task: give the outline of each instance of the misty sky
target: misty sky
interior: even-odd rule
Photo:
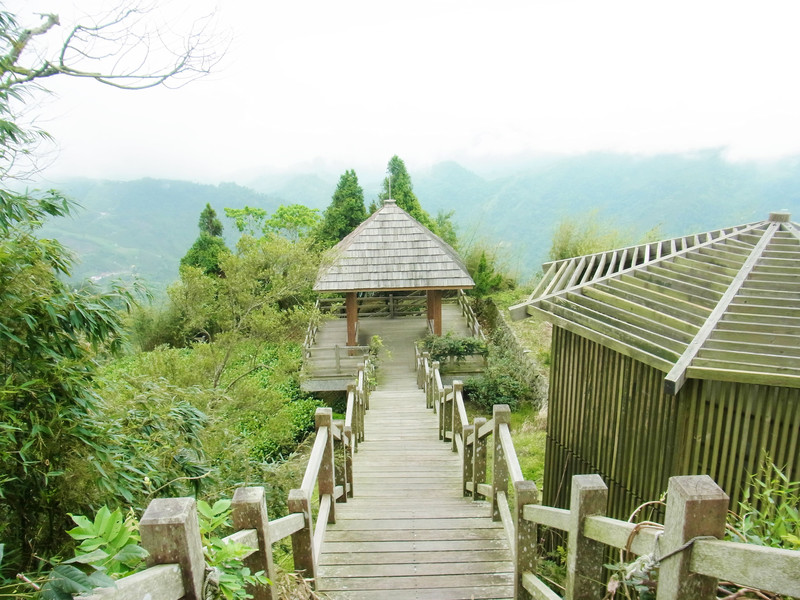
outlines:
[[[49,80],[46,85],[57,95],[38,99],[39,124],[54,135],[60,146],[47,173],[54,178],[67,174],[106,178],[167,177],[200,181],[241,180],[257,168],[282,169],[318,161],[332,168],[383,168],[392,154],[399,154],[412,169],[450,159],[472,164],[522,153],[578,153],[601,150],[641,153],[676,152],[723,146],[732,158],[768,158],[800,152],[800,34],[800,4],[796,0],[751,2],[704,0],[659,2],[576,0],[481,1],[461,0],[267,1],[224,0],[217,9],[218,31],[233,37],[226,55],[214,74],[180,89],[122,92],[88,81]],[[91,13],[100,1],[27,0],[6,5],[61,12],[64,26],[75,7]],[[206,0],[157,1],[182,17],[171,23],[173,30],[189,24]]]

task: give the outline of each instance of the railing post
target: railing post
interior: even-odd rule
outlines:
[[[709,536],[719,538],[724,535],[729,498],[721,488],[708,475],[671,477],[669,481],[664,531],[657,556],[663,557],[659,573],[657,600],[710,600],[716,597],[717,579],[691,572],[689,566],[692,549],[690,541],[697,537]]]
[[[533,481],[524,480],[514,482],[515,498],[515,504],[514,521],[516,530],[514,596],[515,600],[527,600],[532,597],[525,589],[522,584],[524,573],[528,572],[535,573],[536,569],[537,537],[537,525],[524,519],[523,511],[525,504],[538,504],[538,491]]]
[[[457,398],[462,395],[462,402],[463,400],[463,384],[460,380],[455,380],[452,387],[453,391],[452,416],[453,429],[452,444],[452,451],[457,452],[456,434],[458,433],[464,442],[463,429],[464,423],[461,423],[460,416],[456,420],[456,416],[458,413],[458,405]]]
[[[295,571],[303,574],[304,578],[312,580],[314,589],[316,588],[317,572],[313,540],[313,522],[311,517],[310,500],[301,489],[294,489],[289,492],[288,503],[288,512],[302,514],[304,521],[304,527],[292,534],[292,551]]]
[[[187,600],[201,600],[205,571],[205,562],[201,541],[196,503],[193,498],[157,498],[150,502],[140,522],[139,528],[142,546],[149,554],[147,561],[148,566],[174,563],[180,565]]]
[[[265,492],[263,487],[244,487],[236,489],[231,504],[234,530],[255,529],[258,537],[258,552],[251,555],[244,560],[244,565],[253,573],[263,570],[270,581],[268,585],[248,586],[247,592],[253,595],[254,600],[273,600],[273,586],[276,582],[276,574],[273,559]]]
[[[498,491],[502,491],[507,493],[508,488],[509,474],[500,439],[499,430],[501,424],[510,424],[510,409],[508,405],[502,404],[493,406],[493,414],[494,426],[492,435],[494,448],[493,457],[492,484],[493,488],[492,507],[492,517],[493,521],[500,521],[501,517],[498,506]]]
[[[583,535],[583,527],[586,517],[606,514],[608,494],[608,488],[598,474],[572,476],[572,482],[569,521],[570,525],[567,559],[567,571],[565,600],[602,600],[605,590],[602,581],[605,546],[601,543],[591,540]]]
[[[467,483],[472,482],[473,464],[472,450],[467,441],[470,435],[474,430],[474,425],[466,425],[463,429],[463,446],[462,469],[462,486],[463,494],[466,498],[472,493],[468,490]]]
[[[474,418],[473,431],[474,440],[473,451],[473,466],[472,470],[473,490],[473,500],[477,500],[482,499],[478,492],[478,483],[485,483],[487,468],[487,448],[486,439],[479,439],[479,433],[480,427],[486,423],[486,419],[481,417]]]
[[[352,427],[348,426],[344,430],[343,435],[346,440],[346,444],[343,444],[344,448],[345,493],[344,496],[346,503],[346,498],[352,498],[354,493],[353,470],[353,454],[355,445]]]
[[[327,432],[327,440],[318,476],[318,483],[319,497],[321,502],[323,495],[328,494],[331,496],[331,505],[328,517],[328,523],[335,523],[335,472],[334,461],[332,421],[332,409],[329,407],[321,407],[316,409],[315,416],[315,423],[318,434],[321,428],[325,427]]]
[[[340,358],[340,349],[339,344],[335,345],[335,366],[337,374],[341,373]]]

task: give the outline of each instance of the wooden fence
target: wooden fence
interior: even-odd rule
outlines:
[[[358,297],[357,302],[359,318],[370,317],[389,317],[420,316],[426,314],[427,302],[426,292],[420,292],[377,294],[365,294]],[[323,313],[340,318],[346,318],[345,308],[341,298],[322,298],[317,301],[317,308]]]
[[[315,583],[317,575],[318,559],[328,523],[335,523],[335,502],[347,502],[354,492],[352,461],[358,443],[364,439],[364,413],[369,405],[369,387],[363,365],[359,370],[356,382],[348,388],[347,410],[344,421],[333,421],[331,408],[318,408],[315,416],[316,438],[300,488],[291,490],[288,499],[289,515],[273,520],[268,518],[264,487],[243,487],[236,490],[232,502],[233,534],[224,539],[225,543],[236,542],[253,548],[243,562],[252,572],[263,571],[272,582],[276,577],[271,545],[290,536],[295,570]],[[202,600],[206,576],[206,565],[203,553],[195,498],[159,498],[151,501],[140,522],[141,546],[148,551],[147,569],[116,581],[116,588],[97,588],[93,593],[81,596],[79,600],[129,600],[144,598],[155,600]],[[277,600],[270,585],[247,589],[256,600]],[[312,517],[312,497],[316,487],[319,501],[316,522]],[[336,453],[341,455],[339,468],[336,467]]]
[[[720,540],[725,531],[728,497],[708,475],[670,477],[664,525],[641,525],[604,516],[608,502],[608,488],[599,475],[575,475],[572,479],[570,508],[562,509],[540,505],[535,483],[524,479],[510,433],[510,411],[508,405],[495,405],[492,419],[476,418],[469,422],[459,381],[443,387],[437,363],[431,363],[427,356],[417,355],[418,384],[425,389],[427,405],[439,413],[439,438],[450,443],[461,458],[464,495],[491,501],[491,518],[503,523],[515,563],[515,600],[562,600],[537,575],[537,565],[540,559],[539,527],[548,527],[568,532],[567,568],[563,600],[601,600],[607,592],[602,580],[608,547],[623,549],[632,555],[647,557],[659,567],[657,600],[715,600],[718,581],[800,598],[800,552]],[[488,449],[492,450],[491,482],[487,480]]]

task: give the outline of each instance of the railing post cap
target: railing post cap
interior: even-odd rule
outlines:
[[[606,490],[608,489],[601,476],[597,474],[583,474],[581,475],[574,475],[572,479],[572,489],[575,490],[585,491],[600,490]]]
[[[459,391],[463,390],[463,382],[460,380],[454,380],[452,383],[452,387],[454,391]]]
[[[288,507],[291,512],[302,512],[308,500],[305,493],[302,489],[297,488],[289,491],[288,500]]]
[[[728,502],[729,498],[722,488],[708,475],[693,475],[689,476],[674,476],[669,479],[668,492],[668,498],[680,499],[685,501],[696,500],[709,500],[716,499]]]
[[[506,423],[510,422],[510,413],[511,413],[509,405],[505,404],[494,404],[493,407],[493,417],[496,422],[501,422]]]
[[[139,524],[147,526],[147,525],[170,524],[183,522],[192,515],[193,511],[196,511],[196,502],[194,498],[188,497],[183,497],[179,498],[158,498],[151,500]]]
[[[516,497],[518,498],[521,504],[530,504],[538,502],[538,489],[534,481],[528,480],[522,480],[520,481],[514,481],[513,485]]]
[[[265,489],[261,486],[252,486],[248,487],[240,487],[235,490],[232,500],[232,504],[246,504],[257,503],[266,497]]]
[[[332,408],[328,407],[318,407],[315,412],[315,424],[317,429],[324,426],[329,426],[332,422]]]

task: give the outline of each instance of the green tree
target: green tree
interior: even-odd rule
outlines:
[[[180,261],[181,266],[192,266],[200,269],[207,275],[221,276],[224,273],[220,267],[220,263],[224,255],[230,252],[225,243],[223,238],[210,235],[203,231],[192,246]]]
[[[223,272],[219,264],[225,255],[230,252],[221,236],[223,227],[212,207],[208,203],[201,213],[198,224],[200,235],[180,262],[181,266],[189,266],[199,268],[207,275],[222,276]]]
[[[477,266],[472,270],[471,275],[475,283],[475,287],[469,291],[470,295],[480,298],[483,298],[501,289],[503,285],[504,281],[503,275],[495,271],[495,266],[487,259],[486,252],[482,250]]]
[[[222,237],[223,227],[221,222],[218,218],[215,210],[207,202],[205,209],[201,212],[198,226],[201,232],[210,235],[208,236]]]
[[[296,241],[307,238],[315,232],[319,226],[321,218],[318,209],[312,209],[300,204],[280,205],[271,215],[264,209],[245,206],[241,209],[225,208],[226,216],[234,220],[238,230],[253,237],[258,237],[262,235],[276,235],[292,241]]]
[[[0,9],[0,474],[0,538],[6,542],[4,566],[31,567],[35,556],[55,554],[64,535],[67,511],[75,508],[63,504],[70,486],[65,477],[66,460],[82,452],[100,479],[112,456],[93,418],[99,401],[93,388],[97,359],[121,348],[123,333],[120,310],[131,307],[132,293],[117,286],[104,293],[87,284],[76,289],[65,282],[73,263],[70,253],[55,241],[38,237],[46,219],[70,214],[71,204],[57,192],[17,192],[9,182],[28,158],[35,157],[36,145],[48,134],[18,125],[18,112],[31,108],[30,98],[45,78],[61,75],[84,78],[126,89],[150,88],[181,76],[193,77],[206,72],[216,60],[203,50],[205,34],[199,30],[175,48],[146,22],[137,8],[127,6],[85,25],[75,24],[59,39],[57,14],[43,14],[36,26],[21,25],[14,14]],[[133,63],[123,59],[134,47],[154,50]],[[168,60],[159,66],[149,59]]]
[[[323,215],[323,220],[318,232],[318,237],[325,247],[333,246],[351,232],[368,217],[364,202],[363,190],[359,184],[357,176],[354,170],[347,170],[341,177],[334,193],[330,204]]]
[[[130,308],[132,295],[119,287],[105,294],[87,285],[75,291],[64,279],[70,272],[72,258],[58,242],[36,237],[47,216],[69,215],[70,204],[54,192],[40,198],[4,192],[0,204],[0,474],[0,495],[4,500],[0,513],[0,521],[7,526],[0,529],[0,534],[19,554],[19,565],[27,566],[37,549],[56,550],[64,528],[61,487],[66,484],[64,466],[71,454],[81,447],[92,446],[96,458],[104,451],[102,435],[91,424],[98,400],[92,389],[97,353],[119,350],[123,338],[123,328],[119,308]]]
[[[292,241],[308,238],[318,227],[321,219],[318,209],[312,209],[300,204],[280,205],[273,214],[265,220],[263,230],[265,234],[275,234]]]
[[[435,223],[428,213],[422,208],[418,199],[414,193],[410,176],[402,159],[395,155],[390,160],[387,166],[388,175],[383,182],[383,190],[379,195],[379,199],[383,200],[391,198],[395,200],[398,206],[406,211],[414,218],[428,228],[436,233],[436,227]]]

